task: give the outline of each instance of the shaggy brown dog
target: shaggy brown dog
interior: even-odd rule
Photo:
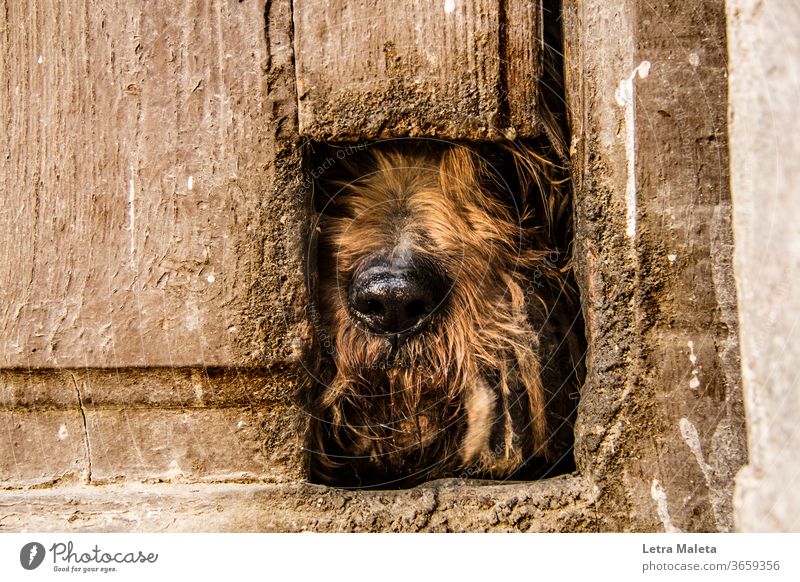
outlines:
[[[348,486],[404,486],[443,476],[476,476],[496,478],[529,478],[572,469],[572,425],[582,371],[582,320],[568,268],[571,209],[565,169],[553,161],[559,158],[544,142],[527,146],[516,143],[486,149],[421,140],[375,144],[365,152],[322,150],[318,159],[340,160],[317,181],[318,224],[317,301],[313,314],[320,357],[312,364],[316,382],[308,401],[313,421],[307,446],[312,481]]]

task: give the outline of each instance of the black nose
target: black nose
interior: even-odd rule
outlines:
[[[378,334],[398,334],[408,336],[421,331],[430,321],[430,316],[441,304],[446,291],[445,279],[428,265],[422,265],[411,262],[402,266],[397,266],[380,259],[356,275],[351,284],[349,295],[350,312],[372,332]]]

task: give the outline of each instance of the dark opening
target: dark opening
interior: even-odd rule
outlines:
[[[400,488],[443,477],[518,480],[540,479],[574,471],[574,422],[584,371],[585,336],[578,292],[570,267],[572,247],[572,195],[565,151],[568,141],[561,75],[561,39],[558,2],[545,1],[545,71],[541,91],[543,130],[540,138],[500,142],[465,143],[433,139],[393,139],[370,144],[314,143],[307,145],[305,168],[314,186],[314,220],[307,275],[312,298],[309,312],[316,343],[307,363],[311,383],[303,398],[311,420],[306,445],[310,481],[351,488]]]

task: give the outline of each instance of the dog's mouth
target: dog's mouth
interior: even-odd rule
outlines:
[[[399,358],[407,345],[430,327],[435,315],[431,314],[427,316],[412,326],[400,332],[378,332],[374,331],[373,322],[368,318],[360,316],[354,313],[352,316],[357,327],[374,338],[379,339],[386,345],[388,355],[386,359]]]
[[[377,354],[370,362],[362,365],[362,372],[369,371],[385,372],[414,369],[422,367],[414,356],[415,350],[414,342],[423,341],[423,336],[416,336],[395,334],[393,335],[371,336],[378,346]]]

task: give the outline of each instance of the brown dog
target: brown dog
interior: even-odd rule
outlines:
[[[582,323],[568,261],[571,213],[565,169],[551,160],[559,158],[545,146],[530,147],[514,143],[481,151],[465,145],[419,140],[375,144],[366,151],[323,150],[327,161],[342,159],[316,181],[318,213],[317,304],[312,312],[320,356],[313,365],[315,383],[308,400],[312,421],[308,445],[311,480],[345,486],[404,486],[442,476],[533,477],[572,469],[572,426],[582,372]]]

